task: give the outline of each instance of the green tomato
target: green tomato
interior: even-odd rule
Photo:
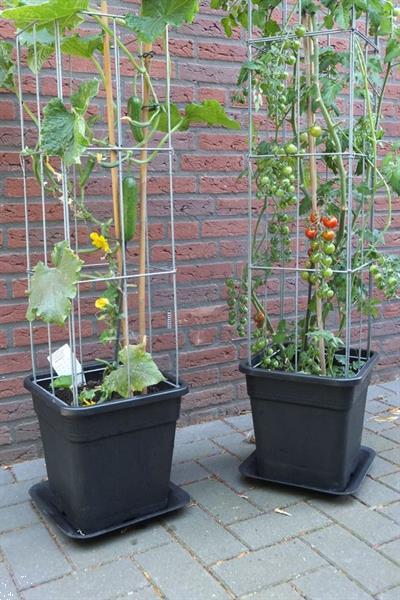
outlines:
[[[393,287],[397,285],[397,278],[393,276],[389,278],[387,282],[388,286]]]
[[[304,144],[308,143],[308,136],[307,132],[302,132],[300,135],[300,140],[302,144]]]
[[[297,188],[293,185],[291,185],[288,187],[288,191],[293,194],[294,192],[295,194],[296,189]]]
[[[335,253],[336,248],[335,244],[331,243],[324,245],[324,251],[327,255],[331,255]]]
[[[271,362],[271,366],[273,369],[277,369],[279,367],[279,363],[278,360],[274,359],[273,358]]]
[[[294,65],[296,62],[296,56],[294,55],[289,55],[286,59],[286,63],[290,65]]]
[[[300,276],[302,280],[307,282],[308,281],[309,281],[310,276],[308,272],[306,271],[302,271],[300,275]]]
[[[370,269],[370,273],[373,275],[377,274],[379,271],[379,267],[376,265],[371,265]]]
[[[332,265],[333,259],[329,256],[323,256],[321,260],[322,264],[327,267],[330,267]]]
[[[288,226],[287,225],[280,227],[280,233],[285,236],[288,236],[290,232],[290,230]]]
[[[295,51],[299,50],[301,46],[301,42],[298,40],[293,40],[291,44],[292,49]]]
[[[296,36],[300,38],[304,36],[307,32],[307,28],[301,25],[296,28],[295,31]]]
[[[271,358],[267,357],[265,357],[263,361],[263,365],[267,367],[269,367],[271,363]]]
[[[284,196],[285,195],[285,191],[283,189],[279,188],[276,192],[276,194],[275,195],[280,198]]]
[[[330,279],[333,275],[333,271],[332,269],[328,267],[323,270],[322,274],[325,279]]]
[[[260,178],[260,184],[263,186],[267,186],[270,182],[270,178],[267,176],[265,175]]]
[[[317,278],[316,274],[312,273],[311,275],[310,273],[309,279],[310,283],[314,285],[316,282],[317,284]]]
[[[283,167],[282,172],[283,175],[288,176],[292,175],[293,171],[292,167],[289,165],[287,165]]]
[[[290,155],[295,154],[296,154],[298,150],[296,145],[292,143],[290,143],[286,145],[285,148],[286,153]]]
[[[288,188],[290,185],[290,180],[288,178],[284,178],[283,180],[282,178],[281,184],[283,187]]]
[[[287,71],[283,71],[278,74],[279,79],[284,80],[285,80],[289,77],[289,73]]]
[[[334,291],[331,289],[329,289],[326,293],[327,300],[328,299],[332,299],[334,295]]]
[[[322,128],[318,125],[313,125],[310,129],[309,131],[311,136],[315,138],[317,138],[321,136],[322,134]]]

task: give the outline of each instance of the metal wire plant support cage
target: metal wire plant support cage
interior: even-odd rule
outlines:
[[[118,362],[118,348],[133,344],[142,345],[156,360],[161,369],[171,373],[164,385],[175,387],[179,381],[177,305],[173,196],[173,155],[170,101],[171,89],[168,26],[165,30],[165,54],[157,59],[165,81],[157,87],[158,98],[163,108],[161,133],[148,137],[146,128],[135,132],[135,123],[127,120],[126,98],[133,93],[141,94],[142,104],[148,102],[149,92],[156,93],[147,72],[154,52],[138,47],[139,63],[147,71],[136,76],[128,59],[133,36],[121,31],[120,15],[96,11],[84,14],[90,42],[103,53],[104,63],[102,68],[93,54],[90,60],[75,54],[72,45],[76,39],[62,36],[58,19],[46,30],[54,45],[53,69],[39,70],[46,57],[42,31],[34,24],[20,30],[16,37],[17,61],[17,86],[20,107],[27,261],[28,292],[32,301],[32,280],[38,276],[37,258],[42,261],[40,269],[46,274],[52,269],[60,269],[60,279],[53,281],[47,293],[43,288],[42,308],[36,308],[29,316],[32,360],[34,381],[48,387],[54,392],[66,384],[56,375],[73,374],[66,386],[72,390],[73,406],[81,405],[83,379],[99,372],[99,363],[93,363],[93,358]],[[49,109],[43,108],[54,93],[57,99],[49,101],[60,110],[59,126],[78,115],[74,125],[82,128],[82,154],[77,162],[66,153],[80,152],[77,148],[58,148],[56,159],[47,157],[52,142],[49,127]],[[48,325],[39,325],[34,321],[48,300],[52,294],[54,306],[46,306]],[[37,192],[41,209],[41,228],[31,222],[32,206],[38,203]],[[132,389],[131,380],[133,354],[126,352],[127,388]],[[144,111],[149,124],[160,117],[150,104]],[[53,248],[55,242],[60,253],[64,242],[74,253],[58,257]],[[68,346],[56,365],[61,341],[67,341]],[[32,70],[28,70],[25,41],[28,37],[30,42],[28,59]],[[90,72],[98,65],[100,85]],[[38,191],[32,191],[33,175],[39,183]],[[40,375],[49,360],[50,375]],[[84,396],[84,404],[90,405],[91,393]],[[67,131],[61,143],[69,144]],[[105,33],[104,48],[98,38]],[[84,117],[89,107],[90,112],[85,124]],[[64,285],[70,286],[66,298]]]
[[[386,85],[398,54],[390,55],[380,45],[380,27],[388,37],[394,17],[391,11],[380,22],[370,22],[368,10],[360,19],[353,4],[344,12],[339,27],[330,2],[314,5],[304,2],[239,3],[231,20],[248,25],[248,61],[243,65],[239,79],[238,100],[248,101],[249,139],[248,174],[248,210],[249,218],[248,263],[239,282],[227,280],[231,324],[236,325],[239,335],[247,338],[247,360],[249,365],[270,370],[345,378],[354,377],[371,356],[371,328],[380,301],[372,295],[372,279],[390,297],[396,296],[399,283],[399,260],[383,255],[384,235],[391,223],[392,199],[394,169],[398,168],[396,150],[383,152],[380,144],[382,105]],[[376,231],[376,204],[380,211],[381,232]]]

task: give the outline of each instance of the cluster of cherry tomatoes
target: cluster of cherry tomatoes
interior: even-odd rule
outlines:
[[[336,246],[334,242],[336,235],[335,230],[338,225],[338,219],[334,216],[323,216],[319,218],[315,215],[311,213],[309,226],[305,229],[305,235],[310,241],[310,247],[308,251],[309,258],[305,265],[306,270],[301,272],[301,276],[303,280],[308,282],[312,285],[318,285],[317,294],[320,298],[329,299],[333,298],[334,292],[329,286],[327,282],[333,277],[333,271],[331,267],[333,262],[332,256],[335,252]],[[311,272],[307,269],[314,269]]]

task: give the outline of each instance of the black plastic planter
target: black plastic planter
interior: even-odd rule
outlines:
[[[246,476],[313,489],[324,492],[336,494],[353,493],[360,484],[375,454],[371,449],[361,447],[361,440],[367,392],[373,367],[378,355],[373,354],[354,378],[339,379],[265,370],[250,366],[244,362],[240,364],[240,370],[246,374],[247,388],[251,403],[256,444],[255,456],[243,463],[241,470]]]
[[[163,383],[159,392],[128,399],[113,401],[89,407],[74,407],[67,405],[28,376],[25,381],[25,387],[31,391],[35,410],[38,417],[43,445],[48,476],[48,489],[46,497],[51,497],[52,506],[47,509],[47,514],[58,512],[71,529],[91,536],[122,527],[146,515],[151,516],[169,511],[170,489],[170,476],[176,426],[180,411],[181,397],[188,392],[186,386],[173,387]],[[180,506],[185,505],[190,497],[186,496],[183,502],[180,496]],[[166,375],[169,381],[173,381],[170,375]]]

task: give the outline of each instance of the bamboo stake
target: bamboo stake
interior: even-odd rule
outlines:
[[[319,223],[319,212],[317,198],[317,188],[318,184],[317,175],[317,163],[315,154],[316,148],[315,138],[308,132],[308,144],[310,156],[310,189],[312,206],[312,210]],[[312,58],[314,41],[307,35],[304,39],[304,47],[306,80],[307,86],[310,87],[314,76],[314,70]],[[323,332],[322,300],[318,295],[319,284],[317,282],[315,286],[316,304],[316,313],[318,329]],[[325,344],[323,338],[319,337],[319,357],[322,374],[326,376]],[[313,99],[311,93],[308,94],[307,117],[307,123],[309,131],[314,124],[314,114],[312,108],[312,103]],[[312,30],[312,21],[309,14],[305,20],[305,25],[310,33]],[[320,265],[317,262],[314,267],[317,271]]]
[[[144,274],[146,270],[146,238],[147,216],[147,187],[148,167],[147,162],[143,162],[140,166],[140,227],[139,250],[139,273]],[[146,277],[139,277],[138,288],[139,318],[139,342],[146,346]],[[150,86],[147,76],[143,80],[143,98],[142,121],[146,123],[149,119]],[[143,44],[144,66],[149,73],[151,60],[152,44]],[[147,149],[142,149],[140,157],[142,161],[146,161],[148,156]],[[147,136],[147,127],[144,130],[145,140]]]
[[[104,48],[103,52],[106,100],[107,119],[109,142],[110,146],[116,146],[115,123],[114,106],[112,80],[111,58],[110,53],[110,34],[104,29]],[[113,167],[111,171],[112,194],[115,235],[119,243],[117,254],[118,271],[121,275],[123,271],[121,227],[120,215],[119,194],[118,167]],[[122,334],[125,346],[129,346],[129,336],[126,318],[122,319]],[[108,15],[108,5],[107,0],[102,0],[101,5],[101,12]],[[114,149],[110,153],[110,161],[115,163],[118,159],[118,154]],[[108,28],[108,17],[102,17],[102,21],[106,28]],[[124,313],[127,309],[127,299],[123,298],[123,307]]]

